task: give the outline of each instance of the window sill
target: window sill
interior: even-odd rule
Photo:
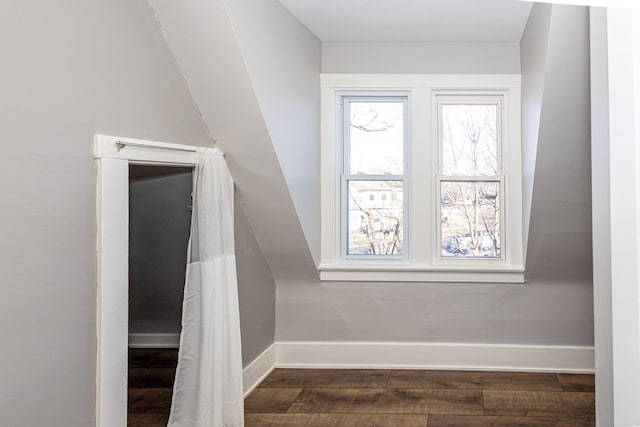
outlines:
[[[357,264],[334,264],[330,265],[322,265],[318,268],[321,281],[368,282],[438,282],[467,283],[524,283],[524,269],[510,266],[497,266],[465,268],[444,266],[395,265],[377,266]]]

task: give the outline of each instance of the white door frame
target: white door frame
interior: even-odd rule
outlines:
[[[97,186],[97,349],[96,382],[96,426],[101,427],[127,427],[128,307],[129,189],[129,164],[185,166],[196,166],[196,147],[101,135],[95,135],[94,156],[98,165]]]
[[[597,224],[593,227],[607,225],[610,248],[610,259],[594,259],[594,266],[606,265],[609,269],[610,276],[601,282],[594,280],[595,290],[609,285],[610,301],[594,301],[597,315],[599,306],[609,304],[604,312],[611,315],[611,335],[596,336],[596,351],[603,350],[600,364],[609,363],[612,368],[613,402],[613,423],[602,420],[601,425],[628,426],[640,426],[640,312],[640,188],[640,92],[640,9],[629,10],[608,8],[606,14],[608,100],[607,135],[609,150],[609,224]],[[606,367],[606,374],[611,376],[611,369]]]

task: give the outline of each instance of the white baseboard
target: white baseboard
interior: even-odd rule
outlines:
[[[148,333],[150,334],[142,333],[133,333],[128,335],[128,348],[179,348],[180,338],[180,334],[170,334]]]
[[[594,347],[545,346],[471,344],[421,343],[322,342],[275,342],[243,369],[243,384],[245,398],[276,368],[312,368],[316,369],[331,368],[368,369],[439,369],[543,372],[594,373]],[[130,334],[129,339],[129,346],[133,348],[177,348],[179,344],[179,334]]]
[[[243,382],[244,396],[247,397],[274,369],[276,365],[276,358],[277,352],[275,342],[243,369]]]
[[[583,373],[594,373],[594,347],[506,345],[443,343],[382,343],[360,342],[277,342],[277,357],[276,366],[284,368],[341,368],[432,369],[478,370]]]

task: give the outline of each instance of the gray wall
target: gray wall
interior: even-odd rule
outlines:
[[[236,260],[240,309],[240,317],[242,341],[243,366],[247,366],[251,362],[273,343],[275,338],[275,303],[276,293],[275,282],[270,269],[263,255],[243,208],[236,195],[235,204],[235,238]]]
[[[549,37],[535,169],[526,263],[528,281],[549,281],[556,280],[562,283],[573,283],[585,297],[592,292],[591,210],[590,103],[589,20],[588,7],[552,5]],[[592,301],[582,308],[592,313]]]
[[[143,0],[65,0],[38,3],[9,0],[3,3],[3,12],[0,16],[0,38],[2,95],[0,99],[0,139],[3,143],[0,159],[0,191],[3,207],[0,211],[0,270],[2,274],[2,294],[0,300],[2,351],[0,355],[0,424],[18,427],[37,426],[90,426],[95,419],[96,317],[96,279],[95,164],[92,158],[93,133],[99,133],[205,146],[210,144],[210,138],[175,62],[167,47],[149,6]]]
[[[320,201],[318,196],[320,189],[320,170],[319,139],[321,44],[314,35],[276,1],[227,0],[227,7],[242,56],[274,149],[306,239],[307,246],[315,260],[319,263],[320,241]]]
[[[186,168],[149,166],[130,166],[129,203],[129,333],[150,333],[179,334],[181,329],[181,317],[188,241],[190,232],[191,211],[187,207],[191,205],[192,177],[192,168]]]
[[[322,72],[329,73],[409,73],[440,74],[445,73],[470,74],[520,73],[519,43],[428,42],[397,42],[393,43],[375,42],[358,43],[354,42],[324,42],[322,48]]]
[[[529,225],[535,173],[535,165],[538,148],[539,132],[546,71],[547,71],[547,54],[552,5],[548,4],[533,4],[521,41],[522,102],[522,149],[523,181],[523,225],[525,257],[529,235]]]
[[[552,40],[556,50],[553,67],[564,72],[557,75],[556,81],[567,84],[567,90],[551,87],[556,96],[566,96],[566,100],[550,99],[541,113],[552,121],[544,134],[545,141],[540,142],[544,152],[538,151],[538,164],[535,175],[539,189],[534,198],[531,237],[526,284],[378,283],[335,283],[306,279],[278,282],[276,339],[283,341],[363,341],[492,343],[589,346],[593,344],[593,322],[590,261],[589,154],[588,17],[584,8],[567,7],[554,14]],[[446,55],[434,69],[419,65],[404,72],[459,72],[458,62],[448,63]],[[322,69],[333,72],[368,71],[361,67],[355,68],[360,52],[355,48],[356,60],[343,61],[344,68],[333,61]],[[491,72],[519,72],[519,56],[515,65],[509,62]],[[326,60],[336,47],[331,45],[324,55]],[[378,63],[386,62],[384,55],[378,55]],[[404,58],[407,64],[416,63],[410,58]],[[383,71],[382,65],[372,71]],[[468,72],[478,72],[472,66]],[[370,64],[370,57],[362,64]]]

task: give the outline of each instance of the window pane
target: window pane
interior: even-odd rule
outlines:
[[[500,183],[494,181],[488,182],[444,181],[441,184],[441,253],[443,257],[500,257],[501,253],[500,240],[501,221],[500,214]]]
[[[486,175],[490,176],[498,174],[498,154],[497,105],[461,105],[443,104],[442,109],[441,125],[442,129],[442,137],[443,175],[460,175],[471,176]]]
[[[347,255],[392,255],[403,254],[403,181],[348,181],[348,217],[347,226],[348,240]]]
[[[404,105],[402,101],[358,101],[350,100],[349,104],[350,168],[350,174],[366,174],[379,175],[388,174],[403,175]]]

